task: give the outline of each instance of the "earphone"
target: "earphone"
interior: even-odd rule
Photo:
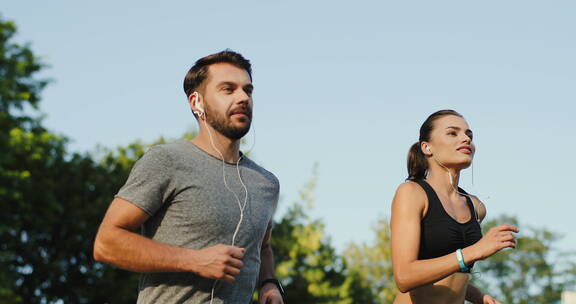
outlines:
[[[198,110],[199,111],[194,111],[194,115],[195,114],[200,117],[201,117],[205,114],[204,109],[200,102],[199,101],[199,93],[196,91],[192,93],[193,96],[194,94],[196,98],[195,99],[194,104]]]

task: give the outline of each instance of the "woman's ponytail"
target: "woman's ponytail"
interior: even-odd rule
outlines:
[[[422,151],[420,146],[420,142],[416,142],[410,147],[407,160],[408,177],[406,180],[414,181],[417,180],[426,178],[426,173],[428,166],[426,158]]]

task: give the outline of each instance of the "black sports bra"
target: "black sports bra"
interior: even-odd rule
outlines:
[[[419,254],[419,259],[429,259],[438,257],[453,253],[457,250],[470,246],[479,241],[482,237],[481,228],[478,221],[474,206],[469,196],[467,196],[466,201],[470,211],[471,217],[469,221],[465,223],[459,223],[446,212],[433,188],[424,180],[415,180],[425,191],[428,199],[428,209],[426,214],[421,221],[421,230]],[[473,268],[473,263],[468,265],[469,269]],[[460,192],[467,194],[465,191],[459,188]]]

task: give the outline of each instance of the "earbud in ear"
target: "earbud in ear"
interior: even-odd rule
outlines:
[[[426,150],[429,152],[431,152],[430,147],[428,146],[426,146]]]
[[[194,102],[195,106],[197,109],[197,111],[194,111],[195,114],[199,116],[205,115],[204,114],[204,109],[199,100],[199,93],[197,92],[193,92],[193,95],[196,97]]]

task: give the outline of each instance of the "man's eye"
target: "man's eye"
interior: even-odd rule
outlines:
[[[228,92],[233,92],[233,89],[230,87],[226,87],[222,89],[225,91]]]

